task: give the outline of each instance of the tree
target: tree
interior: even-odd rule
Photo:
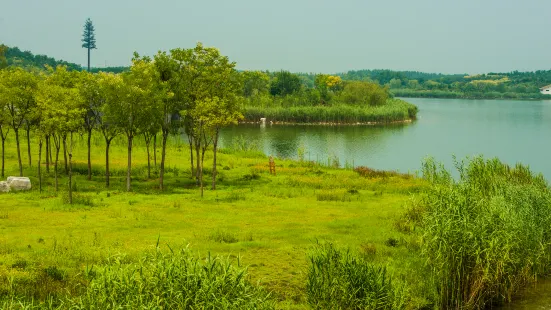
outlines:
[[[384,105],[388,97],[388,93],[387,89],[380,86],[376,83],[355,81],[351,81],[346,83],[342,92],[339,97],[339,100],[345,103],[354,105],[377,106]]]
[[[166,147],[167,141],[169,134],[177,129],[179,125],[178,119],[179,111],[182,106],[182,90],[182,81],[180,73],[180,63],[172,55],[165,52],[159,52],[154,58],[154,64],[158,74],[157,90],[160,96],[159,100],[160,104],[160,126],[162,137],[161,156],[159,186],[162,191],[164,188],[164,177],[165,169]],[[179,96],[174,96],[176,92]],[[192,168],[193,166],[193,158],[192,160]]]
[[[0,176],[3,178],[5,177],[5,142],[7,138],[9,131],[9,114],[7,108],[8,88],[2,83],[7,77],[8,72],[0,69],[0,128],[1,148],[2,146],[1,155],[2,159]]]
[[[245,71],[241,73],[243,78],[243,95],[246,97],[251,97],[269,93],[270,88],[269,87],[270,81],[269,77],[266,73],[259,71]]]
[[[92,22],[90,18],[88,18],[85,23],[84,28],[82,39],[82,47],[87,49],[88,55],[88,60],[87,67],[89,73],[90,71],[90,54],[92,49],[96,49],[95,29]]]
[[[181,63],[180,75],[181,74],[185,91],[184,95],[186,104],[185,109],[180,113],[185,117],[188,136],[192,134],[196,153],[197,166],[196,173],[198,182],[201,187],[201,196],[203,196],[203,167],[204,157],[207,147],[212,143],[214,147],[213,189],[215,187],[216,169],[216,154],[219,129],[224,126],[237,121],[242,116],[239,112],[240,93],[243,87],[241,77],[235,69],[235,63],[229,61],[228,57],[221,55],[218,49],[210,47],[205,47],[200,43],[192,50],[173,50],[172,53]]]
[[[87,146],[88,150],[87,157],[88,174],[87,179],[91,181],[91,143],[92,131],[96,128],[99,115],[99,109],[102,103],[103,98],[100,95],[98,76],[87,72],[82,72],[80,77],[79,90],[82,97],[84,105],[83,107],[86,111],[83,124],[87,134]]]
[[[201,161],[201,195],[203,196],[203,189],[202,174],[204,154],[207,146],[212,142],[213,149],[212,189],[216,190],[217,160],[217,149],[220,129],[231,124],[237,124],[238,120],[243,119],[239,104],[240,98],[234,94],[237,88],[233,92],[230,90],[221,98],[217,96],[207,98],[197,103],[196,108],[191,112],[196,120],[199,127],[196,131],[200,132],[203,140],[203,149]]]
[[[0,44],[0,71],[8,66],[7,58],[6,57],[6,53],[8,49],[8,47],[7,46],[2,44],[1,46]]]
[[[156,108],[157,104],[154,92],[155,75],[156,71],[148,57],[141,57],[135,52],[130,71],[122,75],[123,80],[123,84],[120,90],[123,96],[109,108],[120,130],[127,136],[128,154],[127,181],[127,191],[131,191],[131,173],[132,149],[134,137],[143,132],[150,124],[151,119],[157,115]]]
[[[319,92],[321,99],[323,103],[328,103],[331,99],[331,93],[338,92],[336,91],[342,90],[342,84],[343,86],[342,79],[338,76],[334,76],[323,74],[317,74],[314,83],[315,87]]]
[[[276,73],[274,78],[271,83],[270,90],[271,94],[275,96],[277,95],[282,96],[290,95],[299,91],[302,85],[299,77],[298,76],[287,71],[281,71]]]
[[[83,120],[83,116],[86,110],[83,106],[83,99],[78,88],[79,80],[79,76],[77,71],[68,72],[65,66],[58,66],[54,71],[53,67],[49,69],[49,74],[40,84],[37,94],[37,110],[41,112],[40,130],[44,136],[52,136],[56,149],[56,158],[54,163],[55,185],[56,192],[58,189],[58,169],[59,153],[62,140],[64,144],[64,148],[68,149],[69,183],[69,201],[72,205],[72,175],[73,133],[77,132],[82,126]],[[67,141],[61,138],[69,136],[69,146],[66,145]]]
[[[392,89],[397,89],[402,87],[402,80],[401,80],[397,78],[394,78],[389,81],[389,87]]]
[[[110,187],[109,154],[110,146],[113,139],[120,134],[121,129],[118,125],[117,115],[118,117],[118,106],[122,105],[121,101],[125,100],[125,85],[122,76],[111,73],[106,73],[100,72],[98,75],[98,83],[100,100],[98,101],[102,104],[98,107],[97,122],[98,128],[104,138],[106,145],[105,158],[106,162],[105,175],[106,187]]]
[[[15,135],[16,139],[17,153],[20,176],[23,176],[23,169],[21,156],[19,130],[29,115],[35,108],[36,104],[35,99],[35,93],[37,88],[38,78],[35,74],[26,71],[21,68],[5,69],[4,71],[4,77],[1,82],[4,83],[5,91],[7,96],[4,98],[5,102],[5,107],[8,112],[10,125]]]

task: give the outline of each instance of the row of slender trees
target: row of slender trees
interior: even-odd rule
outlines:
[[[131,191],[132,146],[136,137],[143,136],[147,147],[149,177],[151,168],[150,144],[153,140],[156,146],[157,134],[161,139],[161,151],[159,188],[164,189],[165,161],[168,135],[183,133],[187,135],[190,148],[191,174],[195,177],[203,195],[203,163],[207,149],[212,146],[213,154],[212,189],[216,188],[216,158],[220,128],[237,122],[242,117],[241,110],[243,82],[233,63],[215,48],[205,47],[200,43],[193,49],[174,49],[167,52],[159,52],[152,58],[134,54],[130,71],[121,74],[103,73],[92,74],[84,71],[72,71],[62,66],[39,72],[10,67],[0,70],[0,136],[2,140],[2,177],[4,177],[5,142],[9,134],[14,133],[20,176],[24,175],[21,155],[21,134],[24,130],[27,136],[29,164],[31,166],[30,136],[33,132],[37,138],[39,151],[38,172],[40,177],[43,145],[46,150],[46,169],[52,161],[55,178],[55,188],[58,189],[58,165],[61,147],[68,158],[69,196],[71,201],[73,136],[78,133],[86,133],[88,143],[88,179],[91,179],[91,138],[94,133],[102,134],[106,145],[105,174],[105,185],[109,187],[109,148],[114,138],[120,135],[126,136],[128,148],[128,161],[126,181],[126,190]]]

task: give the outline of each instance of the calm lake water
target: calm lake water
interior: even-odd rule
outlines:
[[[430,155],[451,169],[454,155],[459,159],[469,156],[481,154],[487,157],[498,157],[503,161],[510,164],[520,162],[530,166],[533,171],[544,173],[547,179],[551,179],[551,101],[473,100],[441,99],[409,99],[405,99],[417,105],[420,110],[417,121],[411,124],[384,126],[345,126],[265,125],[241,125],[226,129],[221,135],[222,145],[229,143],[235,136],[241,136],[250,141],[257,141],[266,154],[281,157],[297,158],[298,150],[302,148],[305,152],[304,159],[325,162],[336,155],[343,167],[345,163],[366,166],[377,169],[396,170],[403,172],[414,172],[419,169],[424,158]]]
[[[223,145],[229,143],[236,137],[243,137],[249,141],[256,141],[266,154],[281,157],[297,158],[299,148],[305,150],[304,159],[320,161],[327,163],[328,158],[336,156],[342,165],[346,163],[371,167],[376,169],[395,170],[403,172],[413,172],[418,171],[424,158],[430,156],[443,163],[450,170],[453,166],[453,154],[459,159],[481,154],[487,157],[498,157],[503,161],[513,165],[519,162],[530,166],[533,171],[542,173],[547,179],[551,181],[551,101],[475,100],[435,99],[405,99],[419,106],[418,120],[412,124],[387,126],[331,126],[241,125],[226,129],[221,136]],[[527,288],[515,302],[503,309],[551,309],[551,280],[541,280],[534,286]]]

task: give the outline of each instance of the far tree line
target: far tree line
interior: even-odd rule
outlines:
[[[131,191],[132,148],[134,139],[141,137],[145,140],[148,154],[148,177],[151,170],[150,145],[160,134],[161,150],[159,188],[163,189],[167,140],[171,133],[186,132],[189,144],[191,172],[200,186],[203,195],[203,164],[206,151],[212,147],[213,154],[212,189],[216,188],[216,158],[220,128],[235,123],[242,118],[242,79],[233,62],[221,54],[218,49],[197,44],[193,49],[174,49],[167,52],[159,52],[152,58],[135,54],[129,71],[120,74],[108,73],[91,73],[84,71],[70,70],[65,66],[49,67],[45,70],[26,70],[20,67],[6,66],[0,70],[0,136],[2,140],[2,161],[1,176],[5,175],[5,143],[10,133],[15,137],[19,174],[23,177],[23,165],[21,153],[21,134],[26,133],[29,165],[32,166],[31,149],[31,133],[37,138],[39,152],[38,165],[39,180],[41,173],[42,157],[44,148],[47,171],[53,165],[56,192],[58,188],[58,166],[60,154],[69,158],[65,160],[69,181],[69,196],[71,201],[72,163],[74,135],[83,132],[87,135],[88,147],[88,179],[91,179],[91,138],[93,134],[102,134],[106,145],[105,182],[109,187],[109,147],[114,138],[121,135],[126,138],[128,147],[126,190]]]

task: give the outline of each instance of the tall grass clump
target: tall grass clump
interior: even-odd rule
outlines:
[[[521,287],[538,276],[549,272],[551,236],[551,193],[547,183],[541,175],[535,175],[526,167],[519,164],[514,167],[510,167],[496,159],[486,160],[480,156],[469,160],[455,164],[460,177],[454,179],[450,173],[430,159],[423,163],[423,177],[432,184],[422,202],[425,212],[421,224],[423,231],[422,251],[431,268],[437,295],[436,305],[442,309],[481,309],[495,303],[510,301],[511,295]]]
[[[337,123],[342,124],[365,123],[388,123],[415,119],[418,110],[416,106],[399,99],[387,99],[386,104],[379,106],[359,106],[344,104],[336,104],[328,106],[318,106],[298,105],[286,107],[287,106],[276,106],[267,108],[250,106],[246,107],[244,113],[245,121],[257,121],[261,118],[265,118],[269,121],[291,123]]]
[[[275,304],[269,293],[262,289],[249,283],[246,279],[246,270],[232,266],[228,261],[218,257],[208,257],[203,260],[196,258],[186,248],[178,251],[165,253],[158,251],[147,254],[139,262],[131,264],[124,264],[119,261],[110,262],[107,266],[97,269],[84,294],[79,298],[75,298],[70,301],[74,309],[274,309]]]
[[[336,248],[332,243],[318,244],[309,255],[309,264],[307,278],[307,298],[309,305],[316,309],[405,309],[406,297],[404,286],[398,287],[392,283],[390,275],[385,267],[373,265],[357,255],[352,254],[348,249],[344,250]]]

